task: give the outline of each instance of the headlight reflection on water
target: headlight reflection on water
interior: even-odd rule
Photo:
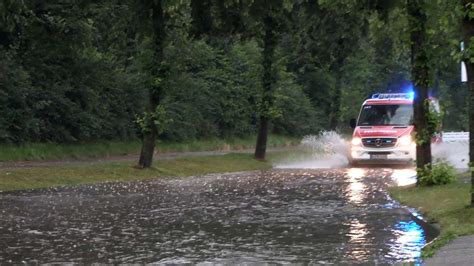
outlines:
[[[362,182],[362,178],[364,177],[366,173],[366,169],[356,168],[349,168],[346,173],[350,180],[349,179],[350,182],[346,190],[346,192],[348,196],[350,202],[355,203],[361,203],[366,197],[366,192],[367,188],[365,184]]]
[[[361,168],[349,168],[346,173],[351,179],[351,181],[355,179],[358,179],[364,177],[366,173],[366,170]]]
[[[370,231],[368,228],[366,223],[360,221],[356,218],[355,218],[346,224],[349,228],[347,235],[349,238],[349,244],[350,242],[349,248],[346,252],[346,256],[352,259],[362,261],[367,260],[370,256],[370,252],[364,248],[364,244],[368,244],[370,241],[368,237]]]
[[[394,169],[393,172],[390,177],[395,182],[397,186],[406,186],[416,184],[417,179],[417,175],[416,170],[412,169]]]

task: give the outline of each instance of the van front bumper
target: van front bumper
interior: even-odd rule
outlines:
[[[409,163],[415,160],[415,153],[416,147],[414,144],[409,146],[403,147],[379,148],[371,148],[360,146],[352,146],[351,151],[351,161],[354,163],[379,164],[404,164]]]

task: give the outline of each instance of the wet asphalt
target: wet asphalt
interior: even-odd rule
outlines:
[[[363,263],[391,264],[399,262],[420,262],[420,248],[437,234],[413,212],[393,201],[387,194],[387,185],[393,185],[393,169],[342,169],[277,169],[264,171],[221,174],[175,179],[161,179],[149,182],[109,183],[39,190],[0,193],[0,263],[160,263],[167,264],[198,263],[208,264],[316,263],[354,264]]]

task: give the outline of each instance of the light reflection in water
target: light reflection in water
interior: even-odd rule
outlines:
[[[415,261],[424,242],[432,240],[429,231],[423,236],[422,228],[412,221],[419,221],[386,196],[385,185],[388,172],[354,168],[341,170],[274,170],[266,172],[256,172],[212,175],[207,177],[165,180],[127,184],[108,184],[60,189],[47,192],[0,193],[0,211],[6,215],[0,215],[0,235],[22,256],[46,262],[74,259],[81,262],[141,263],[156,262],[178,264],[196,263],[209,261],[216,264],[245,264],[284,263],[306,264],[313,262],[341,264],[348,263],[387,264],[406,261]],[[0,241],[0,258],[11,258],[16,262],[20,260],[1,248],[5,241]],[[82,228],[95,235],[94,239],[85,239],[83,232],[70,228]],[[108,252],[93,253],[88,249],[92,245]],[[52,217],[41,215],[50,212],[53,207],[55,210]],[[28,222],[19,224],[18,220],[28,216]],[[40,228],[30,226],[38,223]],[[61,239],[58,246],[55,239]]]
[[[388,244],[391,251],[389,253],[391,258],[397,258],[401,260],[411,260],[417,265],[421,263],[421,250],[425,244],[426,240],[423,228],[413,220],[405,220],[397,223],[393,228],[395,239]],[[349,243],[353,244],[346,252],[347,257],[360,261],[367,259],[371,255],[363,248],[359,248],[369,244],[371,238],[369,236],[370,231],[367,224],[362,220],[357,218],[353,218],[346,224],[349,228],[347,235],[349,238]],[[364,203],[367,197],[368,191],[368,187],[362,180],[369,175],[366,169],[358,168],[351,168],[346,171],[349,183],[346,189],[347,197],[350,202],[357,205]],[[394,169],[390,177],[395,181],[398,186],[406,186],[416,183],[416,171],[413,169]],[[414,213],[413,216],[418,217]]]
[[[402,259],[414,259],[415,265],[421,265],[421,251],[426,242],[426,237],[423,229],[419,224],[412,220],[408,221],[399,221],[394,227],[394,233],[397,237],[391,247],[392,252],[391,256],[396,256]],[[416,184],[417,180],[417,173],[415,169],[394,169],[390,177],[395,182],[397,186],[408,186]],[[415,212],[411,213],[414,217],[421,218],[419,214]]]
[[[347,236],[349,236],[349,244],[350,242],[349,248],[346,252],[346,256],[349,258],[361,261],[367,260],[370,256],[370,252],[367,252],[367,249],[363,248],[365,243],[366,245],[369,240],[367,236],[368,236],[369,231],[366,223],[362,223],[357,219],[352,219],[348,225],[349,229]]]
[[[365,173],[366,175],[366,170],[361,168],[352,168],[348,169],[346,174],[352,179],[358,179],[364,177]]]
[[[395,225],[394,232],[397,237],[391,249],[393,254],[401,258],[406,259],[416,259],[415,263],[420,264],[421,250],[426,243],[425,234],[423,228],[418,224],[414,221],[401,221]]]
[[[406,186],[416,184],[417,175],[416,170],[412,169],[394,169],[392,175],[390,176],[392,180],[396,183],[397,186]]]
[[[366,185],[362,182],[361,181],[362,177],[364,177],[366,173],[366,169],[356,168],[349,168],[346,173],[349,178],[349,184],[346,191],[349,201],[356,204],[361,203],[363,202],[366,196],[366,189],[367,189]]]
[[[363,244],[367,244],[368,239],[367,236],[369,232],[368,228],[366,223],[362,222],[359,219],[355,218],[348,223],[349,231],[347,235],[349,238],[350,248],[347,250],[346,255],[347,257],[358,260],[366,260],[370,254],[363,248]],[[350,168],[345,172],[349,179],[349,184],[346,190],[348,197],[349,201],[354,204],[359,204],[363,203],[366,197],[367,189],[366,185],[362,182],[362,178],[366,175],[366,170],[361,168]]]

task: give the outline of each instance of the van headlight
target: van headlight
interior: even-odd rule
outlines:
[[[351,144],[354,146],[360,146],[362,142],[361,138],[357,137],[353,137],[355,138],[352,138]]]
[[[412,144],[412,140],[411,136],[407,135],[409,136],[404,136],[399,138],[398,141],[399,145],[404,146],[410,146]]]

